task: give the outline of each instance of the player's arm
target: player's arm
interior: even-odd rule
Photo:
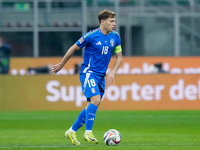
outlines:
[[[113,67],[109,73],[108,73],[107,77],[106,84],[109,85],[113,82],[114,84],[114,77],[117,70],[120,66],[122,62],[123,58],[122,53],[122,51],[115,53],[116,55],[115,54],[116,58],[116,59]]]
[[[76,50],[81,49],[77,46],[76,42],[74,45],[70,47],[64,56],[60,63],[57,64],[52,67],[52,72],[56,73],[60,70],[62,69],[62,68],[70,58]]]

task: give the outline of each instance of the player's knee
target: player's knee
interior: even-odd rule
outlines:
[[[100,102],[100,98],[99,100],[95,100],[91,101],[91,103],[97,106],[99,106],[101,101]]]
[[[101,101],[100,99],[100,95],[96,95],[98,96],[94,96],[90,98],[92,104],[97,105],[95,106],[99,106]]]

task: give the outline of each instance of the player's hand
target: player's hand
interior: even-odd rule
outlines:
[[[62,65],[59,63],[55,65],[52,67],[52,72],[55,73],[56,73],[62,69]]]
[[[111,72],[107,75],[107,77],[106,84],[109,85],[111,85],[112,82],[114,85],[114,76],[115,74]]]

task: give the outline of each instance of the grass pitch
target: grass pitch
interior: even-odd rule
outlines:
[[[54,111],[50,112],[0,112],[0,149],[48,149],[50,150],[57,149],[94,150],[105,150],[109,149],[133,150],[196,150],[200,149],[200,111],[98,111],[96,117],[93,129],[94,134],[100,143],[98,144],[91,144],[85,141],[83,137],[85,126],[78,130],[77,135],[78,140],[81,142],[81,146],[73,146],[70,141],[64,138],[64,132],[72,125],[79,113],[78,111],[65,111],[67,112]],[[103,141],[103,136],[106,131],[112,128],[117,129],[121,134],[122,140],[119,146],[106,146]]]

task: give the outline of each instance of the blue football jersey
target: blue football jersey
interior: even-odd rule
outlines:
[[[113,51],[117,53],[118,52],[122,51],[121,48],[121,40],[119,34],[115,31],[110,32],[108,35],[104,35],[101,31],[100,28],[97,28],[83,35],[76,43],[80,48],[81,48],[85,47],[84,54],[83,62],[81,68],[81,72],[79,73],[84,73],[89,70],[98,74],[101,75],[105,76],[112,54]]]

